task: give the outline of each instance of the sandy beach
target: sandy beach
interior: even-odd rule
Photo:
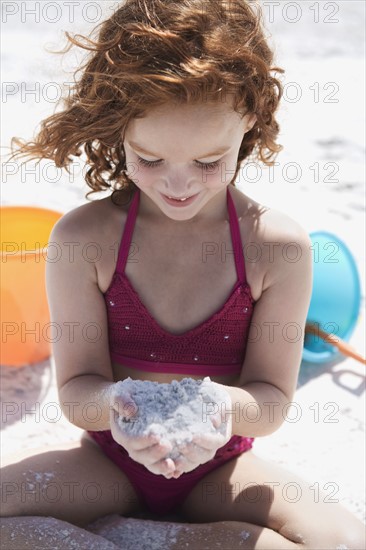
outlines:
[[[284,1],[272,15],[267,6],[265,13],[267,26],[276,49],[276,64],[287,71],[282,78],[286,84],[285,95],[278,117],[281,128],[279,141],[284,147],[273,169],[250,165],[243,166],[236,184],[242,192],[268,207],[280,210],[299,222],[309,233],[320,230],[330,231],[342,239],[356,260],[361,282],[361,301],[359,315],[350,344],[365,357],[365,262],[365,107],[364,29],[365,3],[357,1],[329,3],[340,8],[334,14],[319,1],[318,22],[314,21],[317,12],[309,9],[310,2],[301,2],[301,12],[283,11]],[[353,359],[345,358],[324,364],[302,363],[291,417],[272,435],[256,439],[253,450],[260,456],[283,466],[295,474],[307,479],[336,502],[340,502],[365,523],[365,367]],[[20,13],[3,18],[2,61],[3,96],[2,100],[1,153],[6,154],[12,136],[31,137],[42,118],[52,113],[55,106],[48,83],[56,83],[60,86],[70,78],[58,57],[44,51],[44,46],[59,48],[64,44],[61,31],[86,32],[94,25],[81,17],[72,23],[64,8],[61,19],[53,24],[41,16],[39,21],[22,21]],[[1,452],[3,457],[25,449],[35,449],[79,439],[82,431],[64,418],[58,404],[54,361],[52,356],[42,362],[17,368],[5,365],[0,366],[2,411],[1,422]],[[2,164],[2,205],[35,205],[65,213],[86,202],[85,193],[89,190],[83,180],[81,158],[71,176],[52,167],[50,161],[42,161],[33,173],[24,166]],[[38,95],[24,93],[32,87],[39,90]],[[103,10],[114,3],[104,3]]]

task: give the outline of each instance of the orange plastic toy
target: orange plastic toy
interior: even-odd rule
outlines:
[[[52,331],[50,325],[50,319],[45,286],[45,273],[49,236],[54,225],[63,214],[55,211],[41,208],[23,206],[11,207],[4,206],[0,209],[1,221],[1,274],[0,278],[1,294],[0,298],[1,330],[0,364],[17,367],[38,362],[48,358],[51,354]]]

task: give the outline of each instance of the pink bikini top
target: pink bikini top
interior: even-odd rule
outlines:
[[[238,279],[230,295],[222,307],[208,319],[192,329],[178,335],[170,333],[161,327],[145,306],[125,273],[125,267],[139,204],[140,192],[138,187],[129,209],[119,250],[117,265],[110,286],[104,294],[107,308],[110,356],[112,361],[128,367],[144,371],[205,376],[224,375],[239,375],[244,360],[250,323],[255,303],[245,276],[245,266],[238,221],[235,206],[227,186],[227,203],[235,262]]]

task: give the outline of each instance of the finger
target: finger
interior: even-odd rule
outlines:
[[[180,447],[179,448],[180,453],[179,458],[187,459],[191,462],[196,462],[197,464],[197,458],[203,454],[201,453],[204,453],[209,452],[205,449],[196,444],[197,443],[190,442],[184,446]]]
[[[210,416],[211,421],[214,428],[217,429],[220,427],[223,421],[223,419],[221,413],[222,412],[216,412],[214,415]]]
[[[142,463],[146,466],[151,465],[163,459],[167,458],[167,454],[171,453],[172,445],[168,442],[164,443],[160,442],[156,444],[142,449],[133,449],[133,451],[130,455],[135,461]]]
[[[200,447],[204,449],[209,450],[217,449],[224,444],[224,437],[220,434],[194,434],[192,437],[192,442],[193,442]]]
[[[213,458],[215,454],[215,449],[211,449],[209,450],[194,444],[183,454],[182,452],[183,460],[186,460],[190,463],[197,465],[205,463]],[[177,466],[180,467],[179,458],[176,461]]]
[[[163,475],[168,478],[172,477],[173,472],[174,474],[175,468],[175,464],[173,460],[169,458],[167,458],[154,463],[147,466],[145,465],[146,468],[151,472],[158,475]]]
[[[131,397],[127,396],[124,398],[120,396],[113,399],[112,405],[113,409],[117,412],[120,417],[128,419],[134,417],[138,415],[138,407]]]
[[[125,438],[128,442],[129,447],[134,451],[139,452],[148,452],[155,446],[160,444],[160,438],[155,435],[145,435],[137,437],[134,435],[133,439],[129,438]]]
[[[111,430],[113,438],[120,444],[128,450],[137,451],[146,450],[160,443],[160,437],[154,434],[148,434],[139,436],[133,435],[123,430],[120,424],[116,434],[115,429],[111,424]]]
[[[201,447],[200,447],[195,443],[191,442],[184,446],[179,448],[180,454],[180,456],[184,459],[190,460],[191,461],[195,460],[194,457],[201,451],[206,450]]]
[[[176,472],[187,473],[197,468],[200,464],[200,462],[191,462],[190,460],[186,459],[182,459],[180,460],[176,460],[175,463]],[[178,474],[177,477],[179,477]],[[177,476],[172,476],[175,477]]]

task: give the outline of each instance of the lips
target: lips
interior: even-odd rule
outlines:
[[[194,201],[198,195],[198,192],[197,194],[185,197],[177,198],[170,196],[169,196],[162,194],[162,196],[167,203],[174,206],[180,207],[188,205],[194,202]]]
[[[191,197],[185,197],[181,198],[169,196],[167,198],[175,200],[185,201],[186,200]]]

